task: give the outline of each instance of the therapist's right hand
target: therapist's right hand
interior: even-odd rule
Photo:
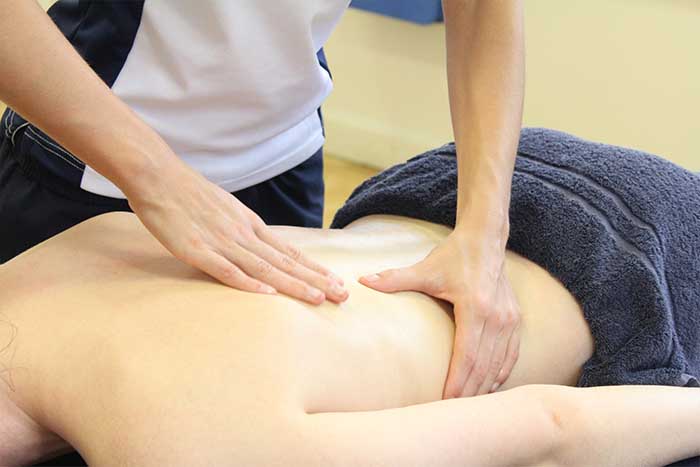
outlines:
[[[232,287],[251,292],[273,293],[278,292],[318,305],[327,299],[340,303],[348,297],[341,280],[275,235],[258,216],[229,194],[191,169],[178,158],[159,135],[111,91],[70,44],[36,1],[2,2],[0,53],[0,99],[41,129],[92,168],[116,184],[126,196],[133,210],[147,228],[174,256]]]
[[[177,258],[209,275],[228,286],[245,291],[269,294],[282,293],[312,304],[320,304],[328,299],[339,304],[349,297],[341,279],[303,254],[299,249],[278,237],[263,221],[260,217],[233,196],[184,164],[176,164],[133,194],[127,194],[131,208],[150,232]]]

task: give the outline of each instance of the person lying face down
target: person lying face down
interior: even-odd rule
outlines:
[[[440,400],[453,341],[454,321],[447,304],[413,292],[383,294],[357,284],[356,278],[367,272],[411,263],[424,256],[450,232],[448,227],[404,217],[371,215],[354,221],[341,231],[277,227],[277,234],[300,245],[308,254],[331,265],[351,288],[348,302],[316,308],[285,297],[250,294],[226,288],[174,259],[145,230],[132,214],[108,214],[88,221],[40,245],[0,268],[2,354],[0,464],[25,464],[75,447],[90,464],[189,465],[358,465],[381,464],[436,465],[482,465],[566,463],[653,465],[700,454],[700,393],[697,389],[653,386],[575,388],[583,365],[594,353],[594,341],[578,301],[548,272],[521,256],[508,252],[506,270],[522,309],[521,352],[512,374],[496,393],[472,398]]]
[[[342,306],[324,305],[320,309],[285,297],[250,294],[221,286],[171,257],[130,214],[110,214],[92,219],[48,241],[2,267],[0,285],[5,293],[0,312],[17,331],[3,354],[5,404],[22,410],[8,426],[26,435],[28,445],[56,435],[79,451],[91,465],[229,464],[364,465],[374,462],[429,465],[528,463],[552,461],[665,462],[700,451],[698,442],[700,394],[694,389],[647,387],[576,389],[550,385],[575,385],[581,365],[591,356],[593,344],[577,303],[547,272],[519,256],[509,253],[507,270],[523,309],[522,352],[511,376],[497,393],[487,396],[439,401],[450,355],[453,324],[447,305],[417,293],[384,294],[362,287],[352,279],[369,269],[412,260],[429,251],[450,229],[406,218],[375,216],[359,220],[341,232],[278,227],[278,234],[302,242],[308,253],[334,264],[352,289],[352,299]],[[671,444],[662,435],[670,424],[682,425],[688,443]],[[3,463],[34,461],[5,449]],[[633,428],[652,422],[646,437]],[[612,443],[620,443],[623,450],[606,450]]]

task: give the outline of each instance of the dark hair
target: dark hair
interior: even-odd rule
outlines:
[[[0,360],[0,381],[4,382],[12,392],[15,390],[14,384],[11,371],[12,371],[11,365],[17,347],[14,345],[18,330],[17,326],[2,316],[0,314],[0,329],[7,327],[10,332],[10,336],[8,342],[4,344],[0,343],[0,358],[5,354],[9,354],[9,361],[7,365]]]

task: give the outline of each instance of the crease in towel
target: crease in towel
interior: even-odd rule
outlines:
[[[580,303],[595,342],[594,355],[584,364],[578,385],[654,384],[678,386],[699,386],[700,362],[700,176],[660,158],[640,151],[587,141],[558,131],[533,128],[522,130],[512,185],[508,248],[540,265],[561,282]],[[454,226],[457,188],[457,168],[454,143],[450,143],[386,170],[357,187],[335,217],[331,227],[340,228],[361,217],[373,214],[393,214]]]
[[[579,203],[583,209],[593,216],[597,217],[614,241],[629,253],[636,256],[653,274],[659,287],[665,289],[665,280],[661,280],[658,275],[655,267],[646,254],[645,254],[633,244],[624,238],[615,228],[608,217],[604,213],[594,206],[581,196],[573,192],[565,187],[553,182],[548,181],[534,173],[530,173],[526,171],[520,170],[519,173],[535,178],[541,183],[551,189],[560,191],[564,197],[567,197],[574,202]]]

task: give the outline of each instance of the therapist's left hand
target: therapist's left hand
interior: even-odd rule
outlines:
[[[360,278],[362,284],[382,292],[392,292],[413,290],[453,303],[456,326],[454,347],[442,398],[472,396],[494,392],[508,377],[519,355],[519,332],[520,318],[519,307],[504,271],[505,250],[501,242],[485,241],[482,235],[472,235],[466,230],[455,230],[422,261],[410,267],[388,270]]]

